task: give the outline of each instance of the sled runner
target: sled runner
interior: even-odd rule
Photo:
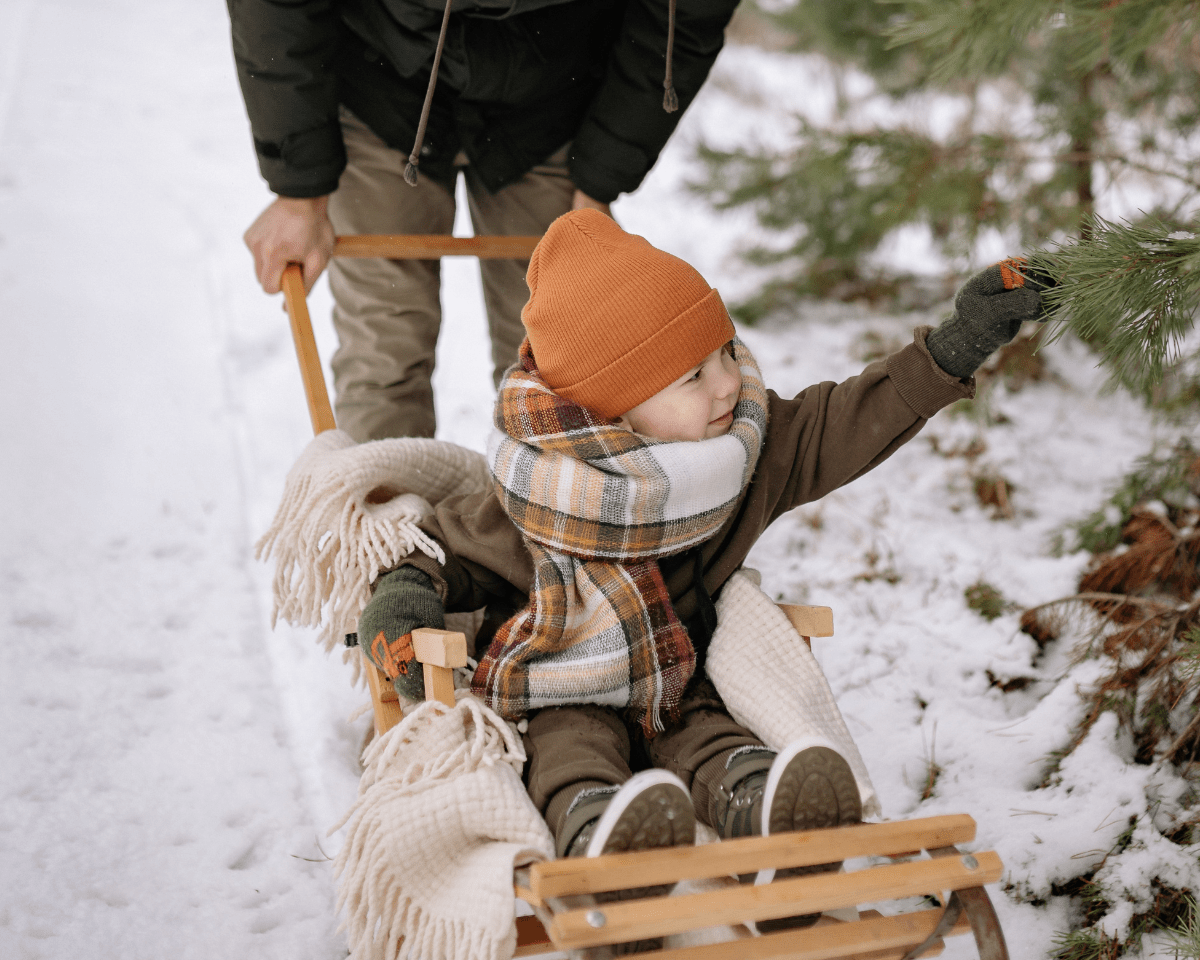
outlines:
[[[995,851],[963,853],[956,846],[975,840],[975,822],[965,814],[873,823],[620,854],[533,863],[514,872],[514,894],[532,908],[534,916],[516,917],[518,957],[558,951],[583,960],[601,960],[616,955],[615,945],[663,937],[690,941],[647,953],[661,960],[719,960],[732,956],[756,960],[772,958],[898,960],[941,954],[944,937],[972,933],[981,960],[1008,960],[1002,929],[984,886],[1000,880],[1003,865]],[[437,237],[339,237],[333,255],[426,259],[455,254],[505,258],[529,257],[537,237],[484,237],[465,239]],[[292,263],[284,273],[283,287],[314,430],[317,434],[336,428],[308,315],[300,266]],[[414,652],[423,669],[427,698],[455,706],[453,670],[467,665],[466,637],[454,631],[419,629],[412,634]],[[390,682],[364,657],[378,736],[402,721],[402,709]],[[780,606],[796,634],[805,640],[833,635],[832,611],[826,607]],[[840,862],[846,862],[845,872],[802,875],[761,885],[739,883],[739,875]],[[751,923],[810,914],[822,915],[811,927],[754,935]],[[670,896],[616,899],[596,895],[685,882]],[[697,942],[695,933],[710,927],[732,930],[736,942]]]

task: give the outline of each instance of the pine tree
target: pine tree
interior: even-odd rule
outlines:
[[[1087,256],[1125,256],[1118,247],[1141,229],[1163,239],[1186,228],[1200,191],[1200,26],[1200,3],[1166,0],[802,0],[771,16],[795,38],[793,49],[825,54],[837,70],[864,70],[901,117],[914,99],[932,94],[955,97],[965,104],[964,119],[950,134],[938,138],[914,124],[854,124],[848,119],[824,129],[798,117],[795,143],[789,151],[699,149],[708,176],[696,186],[719,207],[750,205],[766,229],[785,233],[791,242],[750,253],[754,262],[778,264],[779,273],[758,296],[734,308],[740,319],[751,321],[802,296],[870,297],[892,293],[906,280],[866,265],[887,236],[905,225],[925,225],[953,270],[962,274],[973,268],[972,249],[985,230],[999,230],[1013,250],[1060,242],[1057,264],[1066,277],[1078,279],[1075,265]],[[1097,201],[1122,184],[1137,184],[1151,201],[1127,231],[1095,219]],[[1080,306],[1101,288],[1071,281],[1058,296]],[[1145,354],[1152,374],[1171,358],[1155,348]],[[1015,107],[1007,115],[984,108],[999,95]],[[1103,249],[1084,246],[1093,230],[1103,231]],[[1145,316],[1130,331],[1157,329]],[[1098,332],[1126,328],[1094,320]],[[1164,280],[1136,282],[1162,292]],[[1126,380],[1136,372],[1136,363],[1120,366]],[[1112,349],[1127,349],[1130,342],[1117,336]],[[1166,342],[1179,332],[1168,324]],[[855,115],[848,102],[841,115]]]

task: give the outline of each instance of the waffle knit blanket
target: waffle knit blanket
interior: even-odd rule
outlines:
[[[706,670],[734,719],[755,732],[770,747],[777,750],[798,739],[814,736],[826,740],[846,758],[856,777],[866,817],[882,815],[880,803],[860,754],[838,708],[829,684],[810,650],[775,603],[758,586],[757,571],[741,570],[727,580],[717,602],[718,624],[709,646]]]
[[[485,458],[477,452],[448,442],[421,438],[392,439],[357,444],[344,431],[332,430],[316,435],[289,471],[281,503],[270,527],[256,545],[256,558],[275,558],[273,625],[278,618],[297,626],[321,627],[320,639],[327,651],[341,644],[345,635],[356,630],[358,617],[370,596],[370,586],[381,572],[391,570],[415,549],[444,562],[441,548],[418,525],[443,498],[490,488],[491,480]],[[346,655],[357,668],[362,659],[349,650]]]
[[[514,867],[553,857],[554,845],[549,830],[528,797],[520,775],[526,756],[512,727],[465,692],[453,710],[435,701],[424,702],[368,749],[357,802],[348,815],[349,830],[334,866],[339,879],[338,906],[344,913],[351,960],[462,958],[494,960],[511,957],[516,945],[512,875]]]

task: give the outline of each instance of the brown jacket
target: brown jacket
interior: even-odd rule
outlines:
[[[942,371],[924,345],[929,326],[916,329],[913,343],[841,383],[825,382],[808,387],[789,401],[768,390],[769,414],[767,433],[757,469],[736,510],[720,530],[701,546],[705,588],[715,597],[724,581],[740,566],[763,531],[780,516],[799,505],[816,500],[874,468],[918,433],[928,419],[949,403],[974,396],[974,380],[965,382]],[[409,561],[430,575],[449,612],[488,608],[487,622],[478,640],[486,641],[497,626],[528,602],[534,568],[521,534],[502,509],[494,491],[443,500],[423,528],[446,548],[446,564],[415,554]],[[660,565],[677,614],[686,626],[698,611],[690,554],[661,559]]]

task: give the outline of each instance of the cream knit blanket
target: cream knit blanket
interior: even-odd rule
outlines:
[[[864,817],[881,815],[881,806],[860,754],[850,734],[820,666],[780,609],[758,586],[756,571],[737,571],[723,586],[717,604],[718,624],[708,648],[706,670],[734,719],[755,732],[770,747],[777,750],[800,738],[816,737],[827,741],[845,757],[855,774],[863,804]]]
[[[342,430],[328,430],[314,437],[287,475],[283,497],[272,524],[256,545],[256,558],[275,558],[273,625],[278,618],[297,626],[321,627],[320,639],[329,651],[356,629],[358,617],[370,596],[370,587],[380,572],[390,570],[415,549],[443,562],[442,549],[417,526],[444,497],[481,491],[492,485],[484,455],[448,442],[419,438],[392,439],[357,444]],[[351,657],[357,679],[360,658]]]
[[[454,960],[498,960],[512,956],[516,942],[512,877],[514,867],[553,857],[554,845],[549,830],[528,797],[520,775],[526,756],[511,726],[464,691],[453,710],[433,700],[422,704],[368,749],[357,802],[348,815],[349,831],[334,866],[339,879],[338,908],[344,911],[351,960]]]

